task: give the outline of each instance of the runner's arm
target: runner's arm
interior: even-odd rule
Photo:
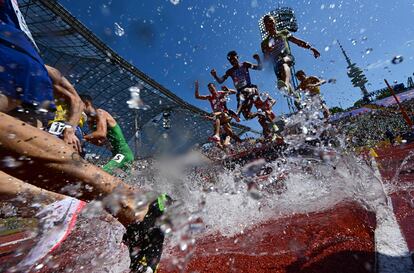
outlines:
[[[273,98],[269,96],[268,99],[270,108],[272,108],[276,103],[276,99]]]
[[[262,70],[262,64],[259,54],[254,54],[253,57],[257,62],[257,66],[256,64],[251,64],[251,68],[255,70]]]
[[[306,49],[310,49],[312,51],[315,58],[318,58],[320,55],[319,51],[315,48],[313,47],[308,43],[292,35],[288,37],[288,40],[293,43],[301,47]]]
[[[56,97],[62,97],[69,105],[69,115],[66,121],[70,126],[76,127],[81,119],[82,113],[84,109],[84,105],[77,92],[73,86],[60,72],[60,71],[52,67],[46,65],[47,70],[53,84],[53,89]]]
[[[311,78],[313,83],[308,85],[308,87],[317,87],[322,85],[326,83],[326,80],[320,79],[314,76],[312,76],[308,78]]]
[[[228,88],[227,86],[222,86],[222,90],[228,94],[236,94],[237,92],[236,90]]]
[[[83,137],[87,141],[92,142],[95,144],[103,144],[103,142],[106,138],[107,132],[107,123],[106,119],[105,114],[101,109],[98,109],[96,113],[96,130],[90,134],[89,134]]]
[[[270,59],[270,54],[269,49],[270,48],[266,47],[266,44],[264,40],[261,44],[261,49],[264,56],[265,61],[266,60]]]
[[[54,93],[55,97],[60,97],[64,99],[69,105],[69,115],[65,122],[73,127],[66,127],[63,133],[63,140],[68,144],[72,146],[76,150],[81,153],[82,149],[81,144],[75,133],[75,128],[78,124],[81,118],[82,113],[84,109],[84,105],[76,91],[70,82],[61,74],[59,70],[50,66],[46,65],[46,68],[50,77],[52,81]]]
[[[201,95],[199,93],[199,85],[198,81],[195,81],[195,98],[197,99],[204,100],[208,100],[209,98],[209,96]]]
[[[216,70],[214,69],[212,69],[211,72],[210,72],[214,79],[220,84],[224,82],[228,77],[228,73],[226,71],[226,74],[221,77],[218,76]]]

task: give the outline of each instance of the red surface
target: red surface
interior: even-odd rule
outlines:
[[[162,262],[158,273],[173,273],[177,272],[206,273],[247,272],[252,273],[356,273],[375,272],[375,247],[374,243],[375,215],[355,203],[342,203],[326,211],[315,213],[295,215],[279,219],[272,219],[246,230],[241,234],[229,238],[216,234],[198,239],[195,244],[190,250],[191,255],[184,257],[184,253],[176,249],[164,252]],[[414,150],[414,143],[405,145],[377,150],[379,156],[377,160],[381,174],[387,184],[394,183],[396,191],[391,196],[395,213],[403,234],[410,250],[414,251],[414,191],[410,189],[401,190],[401,186],[412,186],[414,179],[414,160],[408,160],[404,168],[400,168],[401,164],[410,152]],[[45,272],[61,272],[83,264],[90,265],[88,261],[81,261],[83,252],[82,247],[89,245],[99,249],[105,248],[105,241],[95,244],[87,240],[93,239],[85,230],[75,230],[56,252],[51,265],[57,264],[59,268],[46,266],[40,271]],[[21,257],[12,257],[13,253],[8,249],[2,249],[0,260],[0,268],[10,261],[18,262]],[[181,270],[174,266],[176,257],[185,261]],[[29,240],[23,243],[24,247],[30,247],[34,240]],[[5,241],[18,238],[13,235]]]
[[[183,272],[213,273],[234,272],[264,273],[274,272],[280,273],[307,272],[311,273],[351,272],[355,273],[364,272],[373,272],[375,256],[374,236],[375,224],[375,215],[366,211],[355,203],[342,203],[331,209],[323,212],[297,215],[280,219],[270,220],[233,237],[229,238],[217,234],[198,240],[194,246],[192,254]],[[170,253],[163,253],[165,258],[162,262],[159,273],[181,272],[172,266],[172,261],[167,258],[183,255],[178,250],[174,250]]]
[[[390,194],[395,214],[410,251],[414,251],[414,190],[412,187],[414,184],[414,154],[409,158],[407,158],[414,151],[414,143],[407,144],[393,147],[384,148],[376,150],[376,151],[379,156],[377,159],[379,169],[385,184],[395,185],[391,188],[396,192]],[[401,165],[406,158],[406,163],[402,167]],[[404,187],[408,187],[405,190]]]

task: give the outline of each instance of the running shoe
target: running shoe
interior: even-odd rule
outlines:
[[[209,137],[208,140],[215,143],[220,143],[220,137],[214,135],[214,136]]]
[[[172,200],[167,194],[162,194],[154,201],[150,205],[147,213],[141,222],[131,224],[127,227],[127,231],[123,239],[125,244],[128,246],[130,254],[131,262],[130,268],[132,273],[152,273],[156,272],[158,265],[160,261],[163,248],[164,238],[165,238],[164,233],[156,221],[163,215],[166,208],[171,204]]]

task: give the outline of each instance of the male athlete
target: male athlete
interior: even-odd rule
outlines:
[[[126,141],[119,125],[112,116],[106,111],[102,109],[97,109],[94,107],[92,97],[88,95],[79,95],[85,105],[84,113],[88,116],[88,121],[89,127],[93,132],[84,136],[85,140],[99,146],[104,145],[107,139],[111,145],[111,150],[113,157],[108,163],[103,166],[103,170],[113,175],[115,169],[120,169],[127,171],[134,159],[134,156]]]
[[[278,129],[274,122],[276,121],[276,116],[272,109],[272,108],[276,102],[276,100],[267,95],[262,98],[258,95],[259,96],[256,96],[254,100],[254,104],[259,113],[257,113],[259,124],[262,126],[264,138],[268,139],[273,137],[272,131],[277,131]]]
[[[236,51],[230,51],[227,55],[228,60],[232,66],[222,77],[219,77],[215,69],[211,69],[211,74],[218,83],[223,83],[228,77],[232,78],[234,85],[237,91],[237,115],[241,115],[239,114],[242,113],[246,120],[254,117],[251,116],[252,100],[254,95],[258,94],[257,87],[251,83],[249,69],[260,70],[262,69],[262,66],[260,58],[258,54],[254,54],[253,57],[257,62],[257,64],[253,64],[248,62],[239,62],[238,56]]]
[[[320,93],[320,86],[326,83],[326,81],[315,76],[308,76],[308,78],[303,70],[299,70],[295,74],[300,83],[298,87],[298,90],[302,91],[307,92],[313,101],[315,101],[316,100],[318,104],[322,107],[323,113],[325,119],[328,119],[330,115],[329,109],[326,105]]]
[[[263,20],[266,32],[268,33],[267,37],[262,41],[261,46],[262,51],[266,59],[271,61],[273,65],[274,71],[278,81],[277,82],[278,88],[282,90],[287,94],[294,97],[296,102],[299,98],[299,94],[296,94],[291,84],[291,67],[294,63],[294,59],[291,53],[290,48],[288,43],[289,41],[303,48],[311,50],[315,58],[319,58],[320,54],[318,50],[314,48],[308,43],[295,37],[287,30],[276,31],[276,22],[273,16],[269,15],[266,15]]]
[[[46,67],[49,76],[52,81],[56,107],[54,118],[48,122],[47,127],[48,132],[59,137],[64,140],[67,144],[72,145],[79,154],[83,155],[83,135],[80,127],[82,127],[85,121],[85,117],[82,115],[83,111],[84,105],[73,85],[61,74],[59,70],[50,66],[46,65]]]
[[[46,109],[54,110],[54,101],[52,84],[42,59],[36,49],[35,43],[26,25],[18,6],[17,1],[3,0],[0,4],[0,143],[0,158],[6,160],[0,167],[0,200],[9,200],[11,196],[17,197],[25,193],[37,197],[42,193],[49,200],[59,200],[59,195],[51,192],[67,194],[86,201],[97,200],[102,201],[103,208],[118,219],[127,229],[126,241],[130,250],[131,268],[135,270],[140,264],[135,250],[137,243],[136,232],[145,221],[146,214],[156,215],[160,213],[151,213],[153,209],[162,211],[163,206],[153,206],[153,204],[163,204],[169,200],[165,196],[148,206],[137,206],[136,197],[140,191],[115,178],[98,168],[81,159],[77,151],[61,140],[33,126],[50,118]]]
[[[208,88],[210,92],[210,95],[199,95],[199,85],[198,81],[195,81],[195,98],[202,100],[209,100],[213,112],[214,128],[214,134],[208,139],[216,143],[221,147],[223,145],[221,141],[220,134],[220,128],[222,127],[225,133],[236,141],[241,143],[241,139],[233,133],[230,123],[233,116],[239,122],[238,116],[232,111],[228,109],[226,104],[228,95],[232,94],[236,94],[236,90],[231,90],[224,86],[222,87],[223,91],[217,91],[213,83],[208,83]]]

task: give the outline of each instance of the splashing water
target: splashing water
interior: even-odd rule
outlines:
[[[115,34],[120,37],[124,35],[125,34],[125,30],[116,22],[114,23],[115,33]]]
[[[398,64],[402,63],[404,59],[403,56],[399,55],[398,55],[394,57],[393,58],[391,61],[393,64]]]
[[[140,88],[136,86],[133,86],[129,88],[129,90],[131,95],[131,99],[127,101],[129,108],[136,109],[147,110],[151,107],[150,106],[145,104],[141,98],[140,93],[141,92]]]

